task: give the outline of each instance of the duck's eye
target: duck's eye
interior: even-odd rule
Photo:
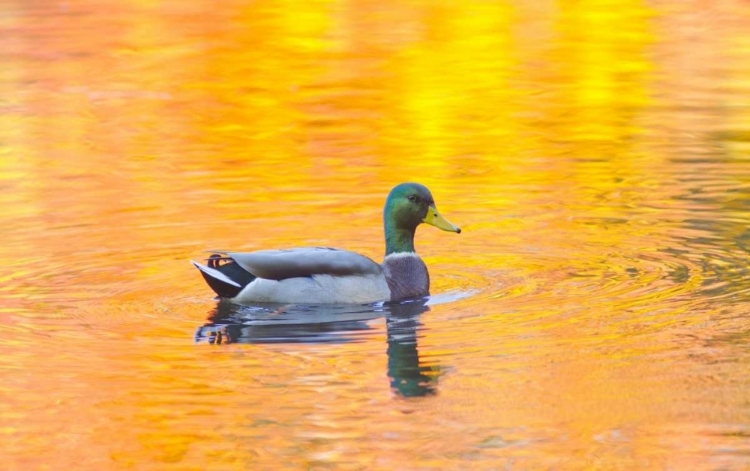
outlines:
[[[412,202],[416,202],[418,201],[418,197],[415,195],[409,195],[408,198],[408,200]]]

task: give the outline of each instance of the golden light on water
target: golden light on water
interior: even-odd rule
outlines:
[[[739,0],[714,3],[621,0],[565,2],[287,2],[11,2],[0,7],[0,224],[0,431],[5,469],[746,469],[750,464],[747,340],[750,157],[750,6]],[[343,247],[380,260],[383,252],[381,213],[387,191],[401,181],[418,181],[430,187],[442,215],[463,228],[461,236],[421,226],[416,247],[430,268],[433,299],[424,313],[347,312],[335,322],[303,322],[293,307],[239,326],[214,323],[223,309],[189,263],[211,249],[250,250],[311,245]]]

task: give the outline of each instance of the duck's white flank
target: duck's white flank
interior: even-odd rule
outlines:
[[[320,304],[325,303],[367,303],[390,300],[390,291],[384,276],[380,273],[358,276],[348,276],[314,275],[310,277],[297,277],[278,281],[258,278],[249,284],[232,300],[239,303],[244,302],[271,302]]]

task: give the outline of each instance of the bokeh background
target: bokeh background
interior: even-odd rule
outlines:
[[[412,1],[4,1],[0,5],[0,429],[3,470],[461,469],[646,469],[737,470],[750,468],[750,276],[750,4],[744,0]],[[222,309],[188,260],[203,258],[207,249],[249,250],[310,245],[337,246],[382,258],[381,206],[390,187],[405,180],[429,185],[442,213],[465,230],[460,236],[420,227],[416,246],[431,270],[433,300],[417,312],[292,313],[294,326],[262,327],[240,319],[230,332],[216,322]],[[276,319],[277,312],[240,314]]]

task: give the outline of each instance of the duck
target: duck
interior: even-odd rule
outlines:
[[[387,196],[383,212],[385,255],[381,264],[366,256],[355,252],[329,247],[305,247],[245,252],[219,252],[211,254],[204,264],[191,261],[219,298],[237,304],[271,303],[294,304],[362,304],[403,300],[430,296],[430,276],[426,265],[416,252],[414,242],[417,227],[424,223],[442,230],[461,234],[461,229],[446,219],[439,213],[430,190],[422,184],[410,182],[396,185]]]

